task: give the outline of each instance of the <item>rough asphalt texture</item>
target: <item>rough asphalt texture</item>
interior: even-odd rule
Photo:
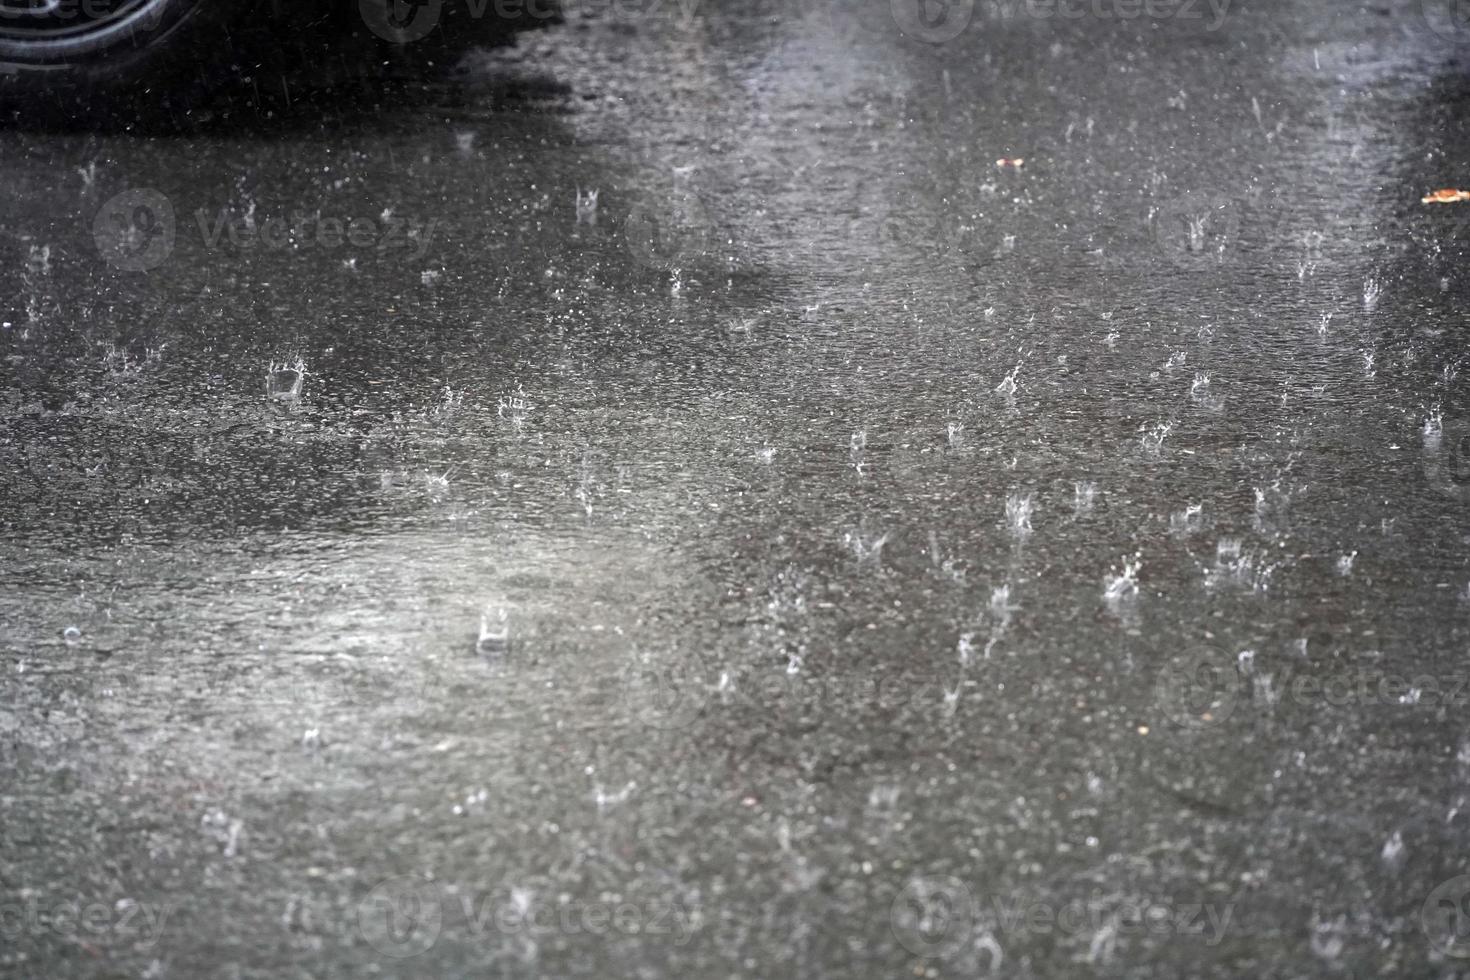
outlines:
[[[338,94],[326,109],[166,138],[0,132],[7,205],[0,223],[0,419],[0,976],[41,978],[684,977],[1449,977],[1470,972],[1470,682],[1470,365],[1466,363],[1470,205],[1421,206],[1433,188],[1470,185],[1470,29],[1434,0],[1243,2],[1127,17],[1040,16],[1049,6],[979,5],[956,37],[880,0],[674,4],[572,7],[564,24],[467,60],[450,79]]]

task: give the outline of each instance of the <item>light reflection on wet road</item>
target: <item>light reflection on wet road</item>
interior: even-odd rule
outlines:
[[[1453,912],[1466,892],[1467,535],[1464,214],[1417,203],[1426,190],[1465,181],[1463,48],[1420,5],[1234,4],[1215,31],[1203,19],[977,18],[940,45],[902,36],[886,4],[809,2],[590,13],[469,62],[452,82],[410,86],[384,108],[164,139],[3,133],[0,150],[11,193],[3,230],[5,523],[0,528],[0,974],[20,976],[1296,976],[1448,973],[1470,950]]]

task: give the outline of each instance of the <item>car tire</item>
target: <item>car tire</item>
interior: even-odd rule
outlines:
[[[227,87],[259,90],[260,82],[300,61],[310,47],[330,44],[325,31],[333,19],[333,4],[280,0],[0,0],[0,119],[46,128],[132,129],[136,126],[186,125],[201,113],[210,96]],[[52,13],[21,14],[26,7]]]

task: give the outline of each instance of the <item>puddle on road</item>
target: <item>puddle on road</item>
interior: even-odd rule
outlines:
[[[1462,737],[1466,406],[1458,330],[1464,252],[1451,218],[1415,210],[1427,156],[1454,156],[1436,55],[1402,39],[1364,64],[1372,26],[1346,14],[1331,27],[1359,41],[1324,43],[1286,13],[1249,10],[1204,41],[1184,32],[1145,46],[1127,25],[1008,23],[940,48],[896,39],[840,5],[791,18],[709,10],[689,21],[571,26],[471,64],[468,82],[337,131],[141,140],[4,135],[18,215],[6,226],[1,461],[9,473],[0,590],[0,804],[17,886],[53,899],[129,898],[175,909],[155,946],[120,930],[96,940],[109,956],[159,975],[272,975],[286,956],[318,955],[325,975],[359,975],[387,956],[357,910],[385,882],[443,913],[414,969],[534,971],[811,973],[832,966],[1125,974],[1134,967],[1389,971],[1433,960],[1417,911],[1465,846]],[[546,904],[637,906],[637,929],[491,929],[482,912]],[[123,222],[130,271],[93,236],[116,195],[149,189],[172,211],[171,238]],[[1156,934],[1127,926],[1134,909],[1222,913]],[[1074,928],[1020,925],[1013,910],[1075,906]],[[953,932],[912,911],[940,893],[963,904]],[[470,84],[510,76],[538,95],[510,103]],[[79,956],[49,934],[22,941],[27,955]],[[682,943],[652,927],[653,910],[689,929]]]

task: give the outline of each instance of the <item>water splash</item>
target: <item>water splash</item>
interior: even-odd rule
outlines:
[[[1019,360],[1016,364],[997,386],[995,390],[1009,400],[1013,400],[1018,388],[1018,381],[1019,373],[1024,363]]]
[[[1189,397],[1193,403],[1208,411],[1219,411],[1224,405],[1224,398],[1211,394],[1211,375],[1207,372],[1196,372],[1190,388]]]
[[[530,413],[531,406],[520,383],[518,383],[513,393],[499,397],[497,408],[497,417],[510,423],[513,429],[518,431],[523,429]]]
[[[1112,960],[1116,946],[1118,931],[1118,924],[1115,918],[1110,917],[1108,921],[1102,925],[1090,940],[1087,956],[1088,963],[1094,965],[1105,965]]]
[[[1430,412],[1423,423],[1422,432],[1424,447],[1432,449],[1437,448],[1440,444],[1443,432],[1443,413],[1441,409],[1437,408]]]
[[[1337,960],[1345,948],[1348,932],[1346,916],[1339,916],[1334,919],[1326,920],[1321,918],[1319,912],[1314,912],[1311,921],[1310,947],[1313,953],[1322,959],[1330,961]]]
[[[584,454],[580,466],[580,478],[577,486],[573,492],[573,498],[582,505],[586,517],[590,519],[594,515],[595,501],[598,495],[598,488],[592,465]]]
[[[1385,842],[1381,852],[1381,861],[1390,868],[1396,868],[1400,866],[1404,858],[1405,846],[1401,831],[1395,830]]]
[[[455,392],[451,386],[446,385],[441,390],[441,398],[439,404],[430,411],[432,415],[443,417],[454,414],[461,406],[463,402],[463,392]]]
[[[1362,301],[1364,310],[1370,313],[1375,312],[1382,294],[1382,282],[1375,276],[1370,276],[1364,282],[1362,292]]]
[[[1138,593],[1137,576],[1141,566],[1141,555],[1136,554],[1130,558],[1125,558],[1122,572],[1118,572],[1115,566],[1104,581],[1104,599],[1110,604],[1116,604],[1135,599]]]
[[[579,186],[576,190],[575,206],[576,224],[594,226],[597,224],[599,188],[592,188],[584,192]]]
[[[458,469],[460,464],[455,464],[442,473],[436,474],[425,470],[421,472],[421,477],[425,491],[432,497],[438,500],[448,490],[451,475]]]
[[[244,828],[243,821],[232,817],[222,810],[213,809],[201,818],[201,826],[205,833],[221,845],[223,857],[234,858],[239,852],[241,837]]]
[[[1196,533],[1202,528],[1202,504],[1188,504],[1183,511],[1176,512],[1170,515],[1170,532],[1176,535],[1185,536]]]
[[[155,348],[146,348],[142,362],[135,358],[126,351],[119,348],[113,343],[109,343],[103,348],[102,365],[113,378],[134,378],[140,376],[145,368],[154,364],[161,360],[166,344],[161,344]]]
[[[1258,554],[1243,551],[1240,540],[1232,538],[1221,538],[1217,543],[1214,566],[1204,569],[1204,587],[1210,591],[1231,587],[1247,589],[1253,592],[1264,594],[1269,590],[1271,579],[1279,564],[1264,561]]]
[[[1008,583],[993,589],[989,604],[989,611],[994,621],[994,631],[997,635],[1005,632],[1010,626],[1012,615],[1019,607],[1011,603],[1011,587]]]
[[[1034,493],[1011,493],[1005,503],[1005,509],[1006,521],[1012,534],[1018,538],[1023,538],[1032,533],[1031,519],[1034,508]]]
[[[501,605],[489,605],[482,611],[478,638],[476,644],[476,652],[482,655],[489,656],[502,654],[508,651],[510,643],[510,621],[508,609]]]
[[[1157,423],[1151,426],[1145,425],[1140,427],[1141,436],[1140,443],[1145,451],[1151,455],[1159,455],[1165,441],[1174,428],[1175,422],[1171,420]]]
[[[1074,516],[1079,517],[1092,511],[1097,490],[1097,483],[1090,481],[1082,481],[1074,484]]]
[[[279,362],[273,361],[269,364],[266,383],[267,397],[272,401],[293,403],[299,401],[303,388],[304,380],[308,373],[304,360],[298,356],[293,360],[289,359]]]
[[[928,533],[929,556],[932,565],[949,579],[957,584],[964,584],[966,576],[965,570],[961,568],[957,559],[944,557],[939,541],[937,533],[931,529]]]
[[[1187,226],[1188,246],[1190,253],[1201,253],[1205,248],[1209,218],[1209,214],[1192,214],[1186,216]]]
[[[637,789],[637,783],[629,780],[621,789],[611,793],[607,792],[600,783],[594,783],[594,801],[597,808],[600,812],[609,807],[621,804],[627,801]]]
[[[1254,502],[1253,507],[1253,526],[1258,532],[1265,533],[1275,525],[1283,524],[1291,504],[1292,491],[1283,486],[1283,479],[1279,478],[1265,487],[1253,487]]]
[[[880,535],[865,532],[860,529],[851,529],[844,534],[843,543],[861,563],[881,563],[882,550],[889,537],[886,532]]]
[[[870,810],[890,811],[897,807],[902,794],[902,787],[896,784],[886,783],[880,783],[871,787],[868,795],[867,806]]]

